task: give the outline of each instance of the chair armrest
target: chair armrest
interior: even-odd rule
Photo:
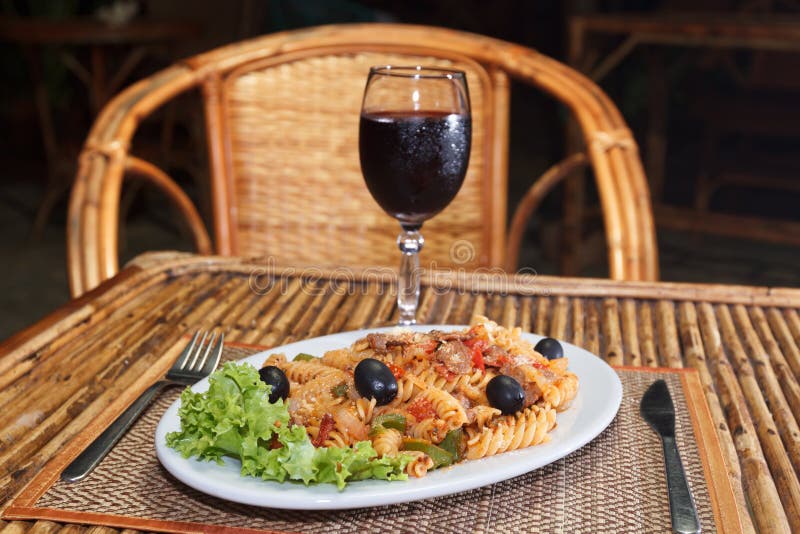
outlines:
[[[119,269],[117,243],[120,192],[129,161],[128,154],[131,140],[140,122],[166,101],[198,84],[199,75],[184,65],[175,65],[134,84],[113,98],[96,118],[78,161],[78,167],[70,198],[67,226],[67,261],[71,296],[79,296],[117,273]],[[162,176],[154,177],[152,171],[145,177],[166,193],[188,218],[197,244],[204,248],[203,234],[196,228],[196,221],[184,203],[189,200],[176,194],[177,185]],[[134,168],[144,168],[140,165],[133,163]]]
[[[506,272],[513,272],[517,270],[520,248],[528,220],[533,212],[537,209],[544,197],[565,178],[573,172],[586,166],[589,162],[587,155],[581,152],[573,154],[552,166],[539,177],[532,185],[515,210],[509,230],[505,264]]]
[[[117,240],[120,185],[107,191],[103,189],[115,174],[120,176],[120,183],[126,176],[142,179],[161,191],[185,218],[191,232],[196,250],[202,254],[211,254],[213,249],[209,235],[197,210],[185,192],[163,171],[151,163],[127,154],[117,143],[103,148],[87,145],[79,159],[79,170],[72,196],[67,230],[68,246],[68,268],[71,295],[76,297],[98,285],[117,272]],[[94,203],[86,199],[102,197]],[[81,205],[74,205],[78,200],[82,201]]]
[[[212,254],[211,240],[200,215],[192,202],[186,194],[167,174],[153,164],[133,156],[128,156],[126,160],[126,172],[142,179],[162,191],[183,216],[188,224],[193,237],[195,248],[201,254]]]

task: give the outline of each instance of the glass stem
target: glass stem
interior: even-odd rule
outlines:
[[[399,325],[411,325],[416,323],[416,313],[420,291],[420,277],[419,252],[424,244],[424,239],[418,230],[405,230],[398,235],[397,243],[402,255],[398,281],[398,291],[397,302],[399,313]]]

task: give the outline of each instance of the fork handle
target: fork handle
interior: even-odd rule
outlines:
[[[152,385],[147,389],[104,431],[78,456],[65,468],[61,475],[61,479],[66,482],[76,482],[81,480],[95,468],[132,424],[149,405],[162,389],[171,383],[169,381],[163,380]]]
[[[662,441],[664,453],[672,527],[674,532],[684,534],[695,534],[701,531],[695,504],[687,481],[684,469],[674,436],[662,436]]]

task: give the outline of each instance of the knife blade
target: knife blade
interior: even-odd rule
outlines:
[[[642,397],[640,405],[640,412],[643,418],[655,431],[661,438],[664,454],[672,527],[674,532],[685,534],[693,534],[701,532],[695,504],[686,477],[675,439],[675,408],[665,380],[656,380],[647,390]]]

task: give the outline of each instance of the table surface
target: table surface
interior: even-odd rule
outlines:
[[[560,338],[584,347],[614,364],[671,367],[692,366],[699,370],[740,507],[751,512],[744,531],[800,532],[800,435],[796,414],[800,414],[800,289],[615,281],[453,272],[425,273],[418,320],[429,323],[465,323],[477,312],[501,323]],[[266,260],[247,260],[164,253],[140,256],[113,279],[4,342],[0,347],[0,503],[3,507],[50,458],[185,333],[201,327],[224,330],[227,340],[271,346],[340,331],[391,324],[396,320],[391,270],[367,270],[279,268]],[[38,522],[0,522],[0,532],[82,531],[80,527]]]

